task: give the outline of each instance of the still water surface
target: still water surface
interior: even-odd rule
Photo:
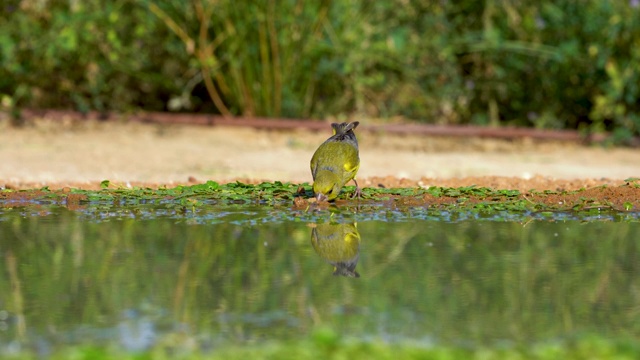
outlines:
[[[241,215],[266,218],[259,210],[205,213],[195,219],[166,216],[98,217],[54,207],[40,213],[6,209],[0,212],[0,354],[31,349],[44,354],[58,346],[73,344],[104,344],[134,351],[160,345],[188,350],[214,349],[221,345],[298,338],[319,327],[330,327],[346,338],[471,346],[527,343],[567,338],[594,333],[605,337],[640,336],[640,224],[636,221],[617,221],[613,218],[588,222],[567,219],[518,221],[438,220],[408,217],[394,222],[370,219],[319,224],[290,220],[246,222]]]

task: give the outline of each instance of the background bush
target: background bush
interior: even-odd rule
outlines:
[[[402,117],[428,123],[514,125],[544,128],[570,128],[591,131],[612,130],[621,141],[640,132],[640,1],[563,0],[559,1],[492,0],[444,2],[400,0],[380,2],[269,0],[197,0],[183,1],[153,0],[73,1],[51,0],[32,1],[4,0],[0,9],[0,91],[4,108],[39,107],[107,111],[149,110],[194,111],[232,115],[314,118],[333,116]]]

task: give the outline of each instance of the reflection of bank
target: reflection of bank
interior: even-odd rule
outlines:
[[[325,223],[314,225],[312,230],[311,239],[313,247],[318,255],[334,266],[334,270],[333,275],[340,275],[350,277],[360,277],[359,273],[355,271],[359,255],[360,236],[355,223],[348,224]]]

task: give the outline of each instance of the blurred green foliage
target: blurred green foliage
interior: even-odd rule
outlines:
[[[640,133],[640,3],[636,0],[614,1],[499,0],[442,2],[411,0],[376,2],[271,0],[267,1],[191,0],[182,2],[165,0],[63,1],[4,0],[0,9],[0,94],[3,108],[38,107],[70,107],[81,110],[124,111],[135,109],[209,112],[231,115],[302,117],[352,116],[383,117],[399,116],[429,123],[460,124],[515,125],[542,128],[570,128],[593,132],[609,130],[621,141]]]

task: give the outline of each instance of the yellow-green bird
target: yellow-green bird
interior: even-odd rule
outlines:
[[[355,269],[357,265],[359,256],[360,235],[355,224],[337,224],[325,223],[323,224],[318,224],[312,229],[311,240],[313,248],[319,256],[334,266],[334,270],[333,275],[339,275],[347,277],[360,277],[360,275]]]
[[[333,135],[320,145],[312,157],[310,165],[314,183],[313,186],[314,195],[318,201],[332,201],[338,196],[345,184],[351,180],[355,181],[356,189],[353,196],[359,197],[361,192],[355,177],[360,165],[359,152],[357,140],[353,130],[359,125],[359,121],[348,123],[332,123]]]

